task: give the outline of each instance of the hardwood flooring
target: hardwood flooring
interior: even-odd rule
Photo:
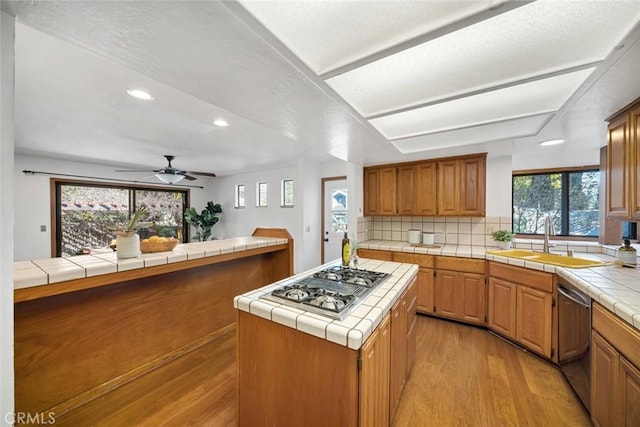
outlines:
[[[417,316],[417,347],[415,363],[408,379],[392,425],[396,427],[415,426],[591,426],[588,414],[563,378],[561,372],[551,365],[532,355],[491,334],[486,330],[426,316]]]
[[[392,424],[394,427],[415,426],[468,426],[473,427],[492,426],[590,426],[589,416],[556,368],[506,342],[483,329],[420,315],[417,319],[417,347],[415,363],[408,379]],[[57,421],[55,425],[72,426],[87,425],[87,419],[95,426],[133,425],[152,426],[235,426],[237,405],[236,384],[236,329],[232,327],[223,335],[201,349],[155,371],[150,375],[171,379],[151,393],[141,392],[142,382],[126,383],[117,395],[108,393],[88,404],[71,411]]]

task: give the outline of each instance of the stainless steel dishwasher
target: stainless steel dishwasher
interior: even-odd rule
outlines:
[[[586,409],[590,411],[590,353],[591,331],[591,298],[571,284],[561,279],[558,284],[558,358],[560,369],[582,402]]]

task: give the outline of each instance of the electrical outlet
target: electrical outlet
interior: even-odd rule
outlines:
[[[47,226],[45,225],[41,225],[40,227],[40,231],[42,232],[46,232],[47,228]]]

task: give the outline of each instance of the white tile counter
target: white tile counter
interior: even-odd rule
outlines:
[[[288,243],[287,239],[281,238],[250,236],[191,243],[179,244],[172,251],[152,253],[143,253],[139,258],[122,259],[118,260],[115,252],[111,252],[60,258],[54,258],[15,262],[14,267],[13,285],[15,289],[19,289],[50,284],[71,280],[143,268],[232,253],[245,251],[262,247],[281,245]]]
[[[358,268],[368,270],[392,274],[391,277],[380,285],[348,316],[342,321],[311,313],[267,300],[261,299],[260,296],[268,294],[276,288],[292,283],[329,266],[338,264],[337,261],[318,267],[234,298],[234,306],[238,309],[264,318],[355,350],[359,349],[379,324],[416,275],[418,271],[418,265],[376,260],[360,259]]]
[[[617,267],[613,265],[588,268],[569,268],[561,267],[513,258],[508,258],[485,253],[489,250],[496,250],[496,247],[487,248],[480,246],[444,245],[437,248],[415,247],[406,242],[398,241],[371,240],[359,243],[359,248],[435,255],[485,259],[512,265],[553,273],[573,284],[629,324],[640,330],[640,268]],[[573,249],[575,257],[605,261],[615,262],[616,246],[602,246],[595,243],[557,241],[551,251],[566,255],[567,248]],[[543,244],[539,241],[517,241],[515,246],[519,249],[529,249],[541,251]]]

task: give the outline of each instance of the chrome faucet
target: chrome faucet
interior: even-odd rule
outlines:
[[[549,245],[549,236],[551,235],[555,235],[551,218],[548,214],[545,218],[544,231],[544,237],[543,252],[546,253],[550,253],[550,249],[549,248],[554,245]]]

